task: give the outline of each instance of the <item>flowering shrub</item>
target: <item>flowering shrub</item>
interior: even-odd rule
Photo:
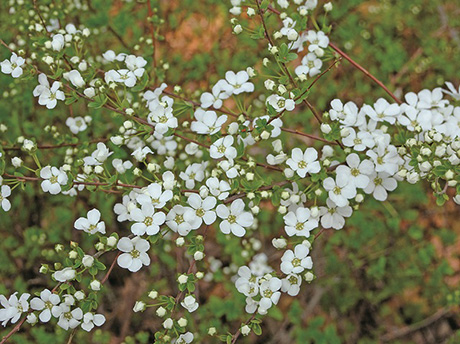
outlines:
[[[104,325],[106,318],[100,304],[110,278],[124,270],[138,274],[156,264],[152,279],[160,269],[175,270],[175,260],[188,260],[188,268],[139,298],[132,308],[135,313],[153,307],[163,326],[152,330],[151,339],[158,343],[179,343],[204,342],[209,335],[225,343],[235,343],[242,335],[261,334],[261,320],[284,298],[297,297],[315,278],[312,251],[319,236],[326,230],[342,230],[351,216],[369,199],[385,201],[398,184],[428,181],[440,207],[449,200],[448,189],[455,190],[453,200],[460,204],[459,168],[460,160],[460,89],[448,82],[446,89],[412,90],[400,99],[329,39],[328,15],[333,9],[331,2],[320,6],[316,0],[231,1],[230,22],[234,35],[248,35],[266,48],[261,61],[242,70],[226,70],[210,88],[193,93],[178,85],[168,85],[167,54],[160,63],[156,45],[164,38],[161,34],[162,20],[148,1],[148,39],[142,38],[135,47],[101,51],[96,37],[106,32],[78,23],[78,11],[90,11],[89,5],[71,0],[64,16],[52,1],[29,4],[10,0],[10,15],[29,13],[22,35],[9,42],[0,41],[10,56],[1,63],[1,71],[12,78],[11,98],[18,96],[13,87],[26,84],[29,97],[34,97],[34,125],[45,127],[40,136],[15,135],[4,124],[0,129],[7,134],[0,142],[1,208],[8,213],[15,195],[39,187],[38,193],[59,202],[70,199],[69,207],[78,209],[67,242],[58,242],[39,270],[47,276],[46,288],[19,294],[13,290],[1,297],[0,322],[12,328],[0,343],[4,343],[27,323],[35,327],[51,321],[74,336],[77,327],[87,332]],[[333,99],[327,107],[319,111],[309,93],[329,71],[348,61],[388,93],[388,99],[379,98],[370,104],[358,104],[347,99]],[[227,305],[227,317],[242,324],[230,332],[220,329],[214,319],[193,317],[199,307],[215,307],[211,298],[204,298],[198,293],[200,282],[217,283],[224,279],[232,281],[234,292],[246,301]],[[274,250],[261,244],[260,235],[266,233],[258,218],[264,209],[276,210],[284,223],[270,239]],[[286,127],[287,117],[315,118],[321,134]],[[218,272],[225,261],[225,275]]]

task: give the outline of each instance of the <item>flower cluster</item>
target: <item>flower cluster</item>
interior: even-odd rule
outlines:
[[[314,278],[311,254],[316,238],[326,229],[341,230],[366,197],[385,202],[400,183],[426,180],[432,185],[439,204],[448,200],[448,188],[456,188],[454,201],[460,204],[460,122],[459,91],[448,82],[448,90],[437,89],[406,93],[403,102],[379,99],[373,104],[357,104],[334,99],[321,117],[308,100],[308,92],[321,77],[339,61],[330,44],[328,26],[311,28],[307,24],[317,6],[317,0],[279,0],[273,3],[232,0],[230,12],[239,16],[244,8],[250,20],[260,20],[260,30],[250,30],[255,39],[267,39],[267,55],[261,64],[236,72],[229,70],[206,92],[196,91],[192,100],[179,86],[169,87],[148,56],[108,51],[92,57],[86,38],[92,34],[88,28],[69,24],[63,29],[50,17],[51,26],[32,33],[42,37],[33,44],[39,48],[40,57],[11,49],[11,57],[0,64],[2,72],[22,81],[34,80],[33,96],[37,103],[56,115],[61,126],[49,125],[45,131],[58,142],[53,146],[38,144],[36,138],[19,137],[5,153],[0,145],[0,170],[5,179],[0,179],[0,205],[4,212],[11,210],[11,191],[18,186],[39,182],[43,193],[68,198],[89,192],[103,192],[116,198],[112,214],[102,214],[102,206],[82,211],[73,223],[74,230],[94,241],[95,253],[84,252],[77,242],[71,242],[69,252],[51,267],[44,263],[39,272],[50,273],[56,288],[40,290],[33,298],[29,293],[0,296],[0,322],[5,326],[25,316],[29,324],[57,319],[57,325],[66,330],[81,326],[86,332],[105,323],[105,316],[96,312],[99,306],[97,295],[117,265],[130,272],[147,271],[160,251],[168,253],[173,246],[191,262],[188,271],[177,276],[178,296],[170,296],[153,289],[148,296],[152,304],[139,300],[133,308],[136,313],[155,306],[163,328],[154,335],[161,343],[190,343],[196,336],[189,331],[187,317],[177,317],[178,308],[191,314],[199,309],[201,302],[194,290],[201,279],[212,283],[216,271],[221,268],[246,299],[246,313],[264,315],[279,302],[282,292],[294,297],[300,293],[303,280],[310,284]],[[278,261],[271,268],[259,238],[261,228],[257,215],[267,209],[284,221],[278,232],[271,233],[272,251],[279,250]],[[213,245],[233,243],[234,247],[242,246],[244,264],[224,266],[222,257],[206,257],[206,244],[209,233],[215,238]],[[318,121],[323,138],[288,128],[284,119],[299,112],[304,105],[311,109]],[[60,109],[78,102],[88,107],[89,113],[63,118]],[[41,149],[64,148],[60,164],[39,153]],[[273,33],[268,31],[265,21],[268,12],[277,15],[282,22]],[[106,268],[100,257],[113,251],[113,263],[104,276],[99,276]],[[246,335],[259,324],[252,317],[238,332]],[[88,138],[106,124],[109,137]],[[237,18],[232,18],[233,32],[238,34],[244,31]],[[104,110],[114,117],[113,122],[107,123],[99,116]],[[63,245],[56,245],[55,252],[62,255],[65,250]],[[323,8],[326,15],[333,8],[329,2]],[[22,155],[5,159],[12,151]],[[297,136],[307,137],[310,141],[296,141]],[[116,216],[113,226],[107,219]],[[223,333],[219,339],[230,342]],[[233,249],[222,249],[223,256]],[[323,66],[334,60],[327,70]]]

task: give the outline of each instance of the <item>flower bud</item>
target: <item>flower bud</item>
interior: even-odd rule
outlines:
[[[135,306],[134,304],[133,311],[136,312],[143,312],[146,308],[146,304],[144,302],[140,301],[136,301]]]
[[[249,326],[247,325],[243,325],[245,326],[242,326],[240,330],[242,335],[245,336],[247,336],[250,332],[251,330]]]
[[[157,316],[162,317],[166,314],[166,309],[163,307],[159,307],[156,312]]]
[[[94,262],[94,258],[93,257],[89,255],[85,255],[82,259],[82,264],[87,268],[91,267],[92,266]]]
[[[99,291],[101,287],[101,283],[97,280],[93,280],[90,284],[90,289],[91,289],[95,291]]]
[[[173,320],[171,318],[167,318],[163,323],[163,327],[166,329],[171,329],[173,326]]]
[[[188,279],[188,276],[183,274],[179,276],[177,280],[180,284],[184,284],[187,283]]]

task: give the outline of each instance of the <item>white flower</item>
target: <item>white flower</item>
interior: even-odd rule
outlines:
[[[128,160],[123,162],[121,159],[114,159],[112,162],[112,166],[115,168],[118,173],[123,174],[129,169],[131,169],[133,166],[132,162]]]
[[[28,300],[31,294],[26,293],[22,294],[18,299],[17,292],[12,294],[8,300],[4,295],[0,295],[0,303],[3,308],[0,311],[0,321],[4,327],[11,319],[11,323],[15,323],[18,321],[22,314],[28,312],[29,308],[29,304],[27,300]]]
[[[61,313],[59,305],[60,301],[59,295],[52,293],[50,290],[46,289],[40,293],[40,298],[36,297],[30,301],[30,305],[33,310],[40,311],[39,318],[41,322],[45,323],[50,320],[52,315],[58,317]]]
[[[140,162],[146,159],[147,154],[153,154],[152,150],[148,147],[147,146],[142,148],[140,147],[138,148],[131,154],[136,160]]]
[[[324,32],[320,31],[317,32],[312,30],[309,30],[306,38],[310,43],[308,50],[311,52],[313,52],[319,48],[326,48],[329,44],[329,39],[325,34]]]
[[[106,83],[110,84],[110,82],[114,82],[121,83],[128,87],[134,87],[137,81],[136,76],[133,72],[127,69],[122,69],[118,70],[110,70],[106,73],[104,78],[106,82]]]
[[[370,177],[370,182],[368,186],[363,191],[368,194],[372,194],[375,199],[379,201],[383,201],[387,199],[388,194],[387,191],[394,191],[397,187],[397,183],[396,179],[392,178],[389,174],[384,172],[380,172],[376,173],[374,172]]]
[[[416,106],[420,109],[441,108],[447,106],[448,100],[443,100],[443,93],[441,88],[436,88],[433,90],[428,90],[426,89],[419,92],[417,96],[419,100]]]
[[[311,77],[316,75],[320,73],[321,72],[322,62],[314,53],[308,53],[307,55],[302,58],[301,64],[295,70],[296,75],[301,76],[299,75],[305,74],[303,75],[308,75]]]
[[[159,212],[155,213],[154,207],[152,203],[143,203],[140,210],[138,207],[131,212],[131,219],[136,222],[131,227],[131,232],[136,235],[142,235],[146,234],[151,235],[155,235],[160,231],[160,226],[165,222],[166,216],[163,212]]]
[[[69,267],[64,268],[64,269],[56,271],[53,275],[54,279],[59,282],[65,282],[71,280],[73,280],[76,276],[76,271],[73,269]]]
[[[399,170],[399,166],[404,162],[398,153],[396,146],[391,145],[387,146],[379,145],[365,153],[371,158],[375,165],[375,172],[385,172],[391,175],[393,175]]]
[[[333,228],[337,230],[343,228],[345,221],[345,217],[350,217],[352,214],[352,209],[350,206],[338,207],[329,197],[326,201],[327,207],[320,207],[321,223],[322,227],[327,228]]]
[[[198,218],[199,225],[200,227],[203,221],[206,225],[210,225],[216,221],[216,214],[214,210],[217,202],[215,197],[209,196],[204,199],[202,199],[200,195],[196,194],[191,194],[189,197],[187,202],[191,207],[193,209],[191,213]]]
[[[206,92],[201,95],[200,99],[201,107],[205,109],[211,107],[216,109],[220,109],[223,104],[222,100],[227,98],[230,96],[226,93],[226,89],[228,89],[228,84],[225,80],[221,80],[215,84],[212,89],[212,93]]]
[[[55,51],[61,51],[65,44],[65,40],[63,35],[61,34],[57,34],[55,35],[54,35],[51,43],[52,49]]]
[[[345,175],[349,181],[353,183],[357,188],[364,188],[368,185],[369,181],[369,175],[371,175],[374,170],[374,164],[368,160],[364,160],[361,162],[359,157],[356,153],[352,153],[347,156],[346,161],[348,166],[341,165],[337,167],[336,171],[337,175]]]
[[[197,217],[194,213],[193,209],[179,205],[175,205],[168,213],[166,218],[166,222],[167,226],[173,230],[174,232],[178,232],[181,236],[186,236],[190,231],[198,228],[201,224],[201,219]]]
[[[117,247],[120,251],[124,252],[118,257],[117,262],[120,267],[125,268],[132,272],[137,272],[143,265],[150,266],[150,258],[146,252],[150,249],[150,245],[148,241],[139,237],[136,237],[132,239],[126,237],[122,237],[117,243]]]
[[[10,60],[7,60],[7,59],[0,63],[2,73],[7,74],[11,74],[13,78],[17,78],[21,76],[23,74],[23,70],[21,67],[25,62],[24,58],[18,56],[13,52],[11,58],[10,56]]]
[[[244,71],[240,71],[236,74],[232,71],[228,71],[225,75],[228,85],[225,90],[229,94],[233,94],[237,95],[244,92],[254,92],[254,83],[248,82],[249,78],[248,72]]]
[[[387,100],[380,98],[376,102],[372,107],[368,105],[363,105],[363,111],[372,119],[378,122],[381,121],[386,121],[391,124],[395,124],[396,118],[400,112],[400,108],[398,104],[389,104]]]
[[[117,221],[121,222],[126,221],[131,219],[131,214],[130,216],[131,211],[137,208],[136,203],[134,200],[137,194],[134,190],[129,195],[125,195],[122,199],[122,203],[119,203],[115,204],[114,208],[114,212],[118,215],[117,220]]]
[[[80,132],[82,132],[87,129],[87,124],[83,117],[77,116],[79,117],[71,117],[67,118],[66,123],[70,130],[73,134],[77,134]]]
[[[451,82],[445,82],[446,85],[449,90],[450,91],[444,90],[442,90],[444,93],[449,95],[455,99],[456,100],[460,100],[460,85],[458,89],[458,91],[455,87]]]
[[[114,51],[113,50],[109,50],[102,54],[102,55],[105,60],[109,62],[111,62],[115,61],[116,57],[116,55]]]
[[[185,181],[185,184],[188,189],[191,189],[195,187],[195,181],[201,182],[204,178],[205,177],[204,172],[205,169],[207,165],[207,161],[203,163],[195,163],[191,165],[189,165],[185,171],[181,171],[179,175],[180,178]]]
[[[347,136],[342,139],[343,144],[347,147],[352,147],[356,151],[363,151],[368,148],[371,148],[375,146],[375,141],[371,133],[364,131],[359,131],[357,134],[354,128],[347,128],[349,133]]]
[[[235,285],[238,291],[248,297],[253,297],[257,295],[259,291],[259,281],[260,277],[254,274],[248,266],[243,266],[238,269],[238,274],[239,278],[235,281]]]
[[[209,189],[209,192],[220,200],[223,200],[227,198],[229,194],[228,190],[232,190],[228,182],[223,180],[219,181],[219,179],[215,177],[210,178],[206,180],[206,185]]]
[[[291,274],[286,277],[286,278],[282,279],[282,284],[281,291],[286,293],[291,296],[296,296],[300,292],[300,288],[302,280],[302,279],[299,275],[295,274]]]
[[[90,312],[84,314],[83,318],[83,322],[81,325],[82,329],[83,329],[88,332],[92,330],[95,326],[101,326],[105,323],[106,319],[104,315],[100,314],[94,314]]]
[[[164,134],[171,128],[177,128],[178,124],[177,118],[173,114],[172,108],[166,108],[166,109],[162,106],[157,106],[148,116],[148,122],[155,125],[155,133]]]
[[[302,272],[306,269],[311,269],[313,265],[312,259],[308,256],[309,254],[309,249],[305,244],[300,244],[295,246],[294,251],[288,250],[284,253],[281,259],[281,265],[280,267],[282,272],[288,275],[289,274],[294,273],[298,274]]]
[[[58,325],[59,326],[65,330],[72,329],[76,328],[81,322],[83,315],[81,308],[76,308],[71,311],[69,305],[65,304],[61,304],[60,309],[61,307],[62,314],[59,316]]]
[[[175,342],[173,341],[174,344],[188,344],[192,342],[194,338],[194,335],[190,332],[186,332],[186,333],[179,335],[179,336]]]
[[[291,211],[283,217],[286,225],[285,228],[286,233],[290,236],[300,236],[309,237],[311,231],[318,226],[318,220],[311,217],[310,211],[308,208],[298,207],[295,211]]]
[[[215,111],[205,111],[202,109],[197,109],[194,114],[197,121],[193,121],[191,124],[191,130],[200,134],[207,134],[211,135],[215,134],[221,130],[222,126],[227,120],[227,115],[222,115],[218,117]]]
[[[68,177],[66,173],[60,169],[53,167],[47,166],[42,168],[40,172],[40,178],[44,179],[41,183],[42,190],[51,194],[55,195],[61,193],[61,185],[66,185],[68,181]]]
[[[105,226],[105,221],[100,221],[101,215],[100,211],[96,209],[91,209],[87,214],[87,218],[81,217],[75,221],[74,226],[77,230],[82,230],[87,233],[92,234],[99,233],[104,234],[106,233]]]
[[[85,86],[85,82],[80,73],[78,70],[71,70],[71,71],[65,74],[64,73],[64,78],[65,78],[71,82],[75,87],[80,88]]]
[[[225,156],[228,159],[232,161],[237,156],[237,152],[236,148],[232,146],[234,142],[234,140],[233,136],[228,135],[224,137],[219,139],[212,144],[210,148],[210,154],[211,158],[215,159],[219,159]]]
[[[317,151],[313,148],[307,148],[304,153],[300,148],[294,148],[292,151],[292,156],[286,162],[292,170],[296,171],[299,176],[303,178],[305,177],[307,173],[313,174],[318,173],[321,169],[320,163],[317,161],[318,155]]]
[[[136,198],[137,202],[142,205],[146,203],[147,204],[152,204],[155,208],[160,209],[164,207],[168,201],[172,200],[173,194],[171,190],[167,190],[163,191],[161,185],[157,183],[152,183],[140,194]]]
[[[39,79],[39,84],[34,90],[34,96],[39,96],[38,103],[45,106],[49,109],[55,108],[57,104],[57,100],[65,101],[65,96],[64,92],[60,91],[59,89],[61,85],[59,81],[54,81],[50,89],[48,80],[44,74],[40,74]]]
[[[277,304],[279,300],[281,294],[279,290],[281,289],[282,283],[280,279],[276,277],[272,277],[272,278],[261,283],[260,288],[260,294],[262,297],[259,303],[259,312],[265,313],[273,304]]]
[[[132,55],[128,55],[125,59],[125,63],[128,69],[132,71],[136,77],[141,78],[143,75],[145,71],[144,67],[146,66],[147,62],[143,57]]]
[[[356,195],[356,186],[350,181],[351,177],[345,173],[339,173],[338,171],[335,180],[330,177],[326,178],[323,182],[323,186],[328,193],[329,198],[340,207],[348,205],[348,199],[354,198]]]
[[[291,111],[294,110],[295,106],[295,101],[291,99],[287,99],[281,96],[274,94],[270,95],[267,99],[267,103],[273,107],[277,112],[287,111]]]
[[[94,151],[90,157],[86,157],[83,159],[85,164],[85,166],[95,166],[102,165],[113,152],[110,152],[109,150],[103,142],[99,142],[97,145],[97,149]]]
[[[187,295],[181,303],[182,306],[190,313],[195,311],[199,306],[199,305],[196,301],[195,297],[192,295]]]
[[[9,200],[6,198],[9,197],[11,194],[11,188],[7,185],[2,185],[0,189],[0,205],[5,212],[10,210],[11,208],[11,204]]]
[[[178,145],[177,141],[175,140],[174,136],[165,136],[155,131],[153,136],[152,137],[152,141],[150,145],[154,150],[157,154],[162,155],[174,155],[174,151],[177,149]]]
[[[241,199],[236,199],[238,200],[233,201],[230,207],[222,204],[218,205],[216,210],[219,217],[223,220],[220,225],[220,229],[224,234],[228,234],[231,232],[236,236],[240,237],[244,236],[246,232],[245,227],[248,227],[252,225],[254,220],[253,215],[249,212],[244,211],[245,205]]]

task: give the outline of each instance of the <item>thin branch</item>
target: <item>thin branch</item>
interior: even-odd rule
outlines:
[[[397,97],[379,80],[367,70],[355,61],[349,56],[335,45],[334,43],[330,42],[329,44],[331,48],[344,58],[349,61],[352,65],[363,73],[376,83],[389,95],[399,104],[402,104],[402,101]]]

